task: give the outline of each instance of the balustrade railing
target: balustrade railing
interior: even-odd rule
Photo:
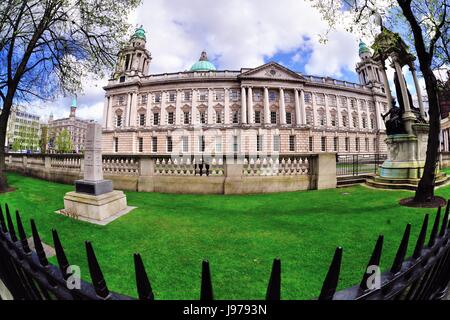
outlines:
[[[309,155],[303,156],[292,156],[270,157],[249,157],[244,159],[243,174],[246,176],[285,176],[308,175],[312,173],[311,167],[313,156]]]
[[[103,156],[103,171],[105,174],[118,175],[130,175],[132,176],[139,175],[139,160],[137,157],[129,156]]]
[[[69,156],[65,157],[57,156],[51,156],[50,158],[50,162],[51,168],[61,169],[66,170],[81,170],[81,164],[82,158],[79,156]]]

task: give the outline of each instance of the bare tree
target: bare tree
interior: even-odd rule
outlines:
[[[130,27],[126,20],[129,12],[139,4],[140,0],[5,0],[0,2],[0,101],[2,109],[0,116],[0,192],[7,189],[4,146],[8,120],[12,105],[19,102],[27,102],[37,99],[49,100],[60,94],[72,93],[81,90],[82,79],[88,74],[93,74],[97,77],[103,77],[113,65],[118,48],[124,44],[125,37]]]
[[[331,28],[335,28],[337,24],[346,23],[348,31],[358,33],[363,36],[370,36],[377,28],[373,18],[375,14],[380,15],[390,29],[399,32],[415,52],[418,58],[421,73],[425,81],[429,104],[429,122],[430,126],[424,171],[415,194],[415,202],[423,203],[434,199],[435,176],[439,150],[440,118],[440,109],[437,91],[437,81],[432,69],[450,65],[449,52],[449,29],[450,3],[446,0],[311,0],[313,4],[320,12]]]

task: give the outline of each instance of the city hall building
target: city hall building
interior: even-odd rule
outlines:
[[[360,43],[360,61],[355,68],[360,80],[359,84],[323,77],[310,76],[295,72],[275,62],[271,62],[256,68],[243,68],[239,71],[219,70],[209,61],[205,51],[189,71],[161,74],[148,74],[152,57],[146,47],[146,37],[143,29],[139,28],[131,38],[128,46],[120,51],[115,73],[105,88],[106,92],[103,119],[103,136],[102,145],[104,153],[135,154],[153,154],[158,155],[211,153],[215,154],[306,153],[330,152],[347,153],[386,153],[384,122],[380,114],[389,111],[384,89],[387,80],[385,70],[371,59],[371,52],[364,43]]]

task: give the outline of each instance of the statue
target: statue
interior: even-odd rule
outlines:
[[[406,132],[402,116],[404,112],[404,108],[398,107],[396,106],[396,102],[395,98],[392,98],[392,106],[393,106],[385,115],[381,114],[382,117],[386,127],[386,134],[388,135],[401,134],[405,134]],[[388,120],[385,119],[389,116],[390,116]]]

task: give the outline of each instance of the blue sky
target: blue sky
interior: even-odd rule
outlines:
[[[135,26],[143,25],[147,36],[147,48],[152,54],[153,59],[150,68],[150,73],[176,72],[186,70],[198,59],[202,50],[207,50],[210,59],[218,69],[227,69],[238,70],[243,67],[256,67],[269,61],[275,61],[293,70],[306,74],[331,77],[354,82],[359,82],[354,69],[359,60],[358,49],[359,38],[339,28],[328,35],[328,42],[324,44],[319,43],[319,35],[324,33],[327,27],[316,10],[310,7],[310,1],[292,0],[217,0],[213,1],[203,0],[143,0],[142,4],[129,18],[129,22]],[[78,116],[85,118],[100,119],[102,115],[104,92],[102,88],[107,83],[107,79],[92,80],[87,78],[84,92],[78,95]],[[38,103],[33,107],[45,120],[52,111],[56,118],[68,116],[71,98],[67,97],[52,102]],[[412,95],[416,93],[411,78],[408,74],[407,79]],[[388,70],[388,75],[392,76],[392,70]]]

